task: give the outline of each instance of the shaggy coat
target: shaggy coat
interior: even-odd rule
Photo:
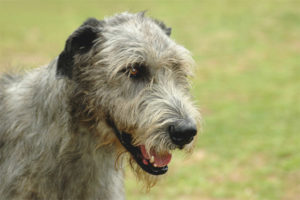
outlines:
[[[193,61],[188,51],[170,39],[171,29],[166,27],[162,22],[147,17],[142,13],[135,14],[123,13],[100,21],[90,18],[69,37],[62,53],[48,65],[33,70],[22,75],[5,75],[0,80],[0,200],[120,200],[124,199],[123,175],[124,159],[128,159],[137,177],[145,181],[148,187],[153,186],[159,176],[153,174],[166,172],[167,166],[159,167],[150,165],[146,159],[147,155],[155,155],[156,164],[166,165],[169,161],[172,150],[177,148],[190,150],[194,143],[175,144],[167,129],[172,124],[182,124],[188,121],[194,125],[199,119],[199,114],[191,101],[188,79]],[[130,140],[122,141],[122,136],[129,136]]]

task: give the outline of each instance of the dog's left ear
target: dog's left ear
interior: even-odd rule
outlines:
[[[161,21],[154,19],[154,21],[166,34],[166,35],[170,36],[171,34],[172,28],[170,27],[168,27]]]
[[[80,54],[84,54],[88,52],[93,46],[96,39],[99,38],[100,34],[100,29],[96,26],[95,21],[97,19],[89,19],[81,26],[67,39],[64,50],[63,51],[59,56],[57,63],[57,75],[67,76],[67,77],[71,79],[72,78],[72,74],[74,62],[74,56]]]

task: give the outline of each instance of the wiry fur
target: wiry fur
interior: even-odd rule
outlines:
[[[190,99],[188,77],[191,73],[191,68],[193,61],[188,51],[169,38],[171,29],[166,27],[162,22],[145,17],[143,13],[133,14],[123,13],[101,21],[94,19],[89,19],[76,31],[70,36],[62,53],[48,65],[29,72],[21,76],[3,76],[0,80],[0,200],[19,199],[90,199],[124,199],[123,178],[123,160],[128,158],[137,177],[145,181],[147,186],[151,187],[156,183],[158,176],[149,175],[140,168],[122,146],[110,127],[106,122],[108,117],[114,120],[118,129],[132,134],[135,146],[144,144],[148,152],[152,149],[161,154],[176,148],[166,131],[166,127],[173,123],[182,123],[185,118],[197,122],[199,118],[198,113]],[[146,72],[143,80],[133,80],[125,73],[128,68],[136,64],[145,66]],[[192,142],[184,148],[190,150],[192,146]]]

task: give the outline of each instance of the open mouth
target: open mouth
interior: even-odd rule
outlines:
[[[125,148],[131,154],[134,159],[143,170],[153,175],[160,175],[165,174],[168,170],[168,165],[171,160],[172,154],[166,152],[162,154],[160,154],[153,150],[152,149],[148,154],[144,145],[136,146],[135,147],[132,143],[132,139],[131,135],[125,132],[119,131],[112,120],[107,120],[107,123],[113,128],[114,132],[121,143]]]

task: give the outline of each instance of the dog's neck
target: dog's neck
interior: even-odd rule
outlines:
[[[29,125],[32,134],[24,139],[24,146],[28,139],[28,145],[39,144],[32,149],[37,151],[41,148],[49,148],[49,150],[42,150],[48,154],[43,156],[48,159],[37,164],[37,165],[44,169],[45,173],[35,171],[33,166],[29,175],[33,174],[37,174],[41,175],[27,185],[36,189],[40,187],[49,188],[49,194],[45,194],[45,197],[50,197],[51,188],[55,185],[61,188],[61,199],[65,196],[69,198],[78,199],[82,196],[87,199],[96,199],[99,195],[105,199],[124,199],[123,180],[123,171],[115,166],[116,156],[116,149],[113,143],[109,145],[101,145],[102,137],[112,135],[114,136],[110,129],[103,122],[97,125],[97,131],[93,132],[86,127],[79,124],[75,129],[71,129],[68,125],[71,118],[68,105],[69,98],[71,94],[69,87],[74,87],[67,78],[57,76],[56,71],[56,59],[47,66],[36,69],[25,75],[23,79],[15,85],[16,91],[23,94],[16,94],[16,97],[32,97],[29,99],[18,99],[24,104],[20,106],[31,107],[31,111],[26,113],[28,118],[33,118],[36,123]],[[47,140],[37,141],[40,138],[47,138]],[[29,152],[35,155],[39,155],[38,152]],[[37,181],[40,180],[51,180],[51,183],[47,181]],[[19,87],[25,88],[22,91]],[[42,106],[32,106],[34,105],[44,105]],[[51,176],[46,179],[45,176]],[[48,94],[45,90],[49,90]],[[23,130],[15,128],[17,130]]]

